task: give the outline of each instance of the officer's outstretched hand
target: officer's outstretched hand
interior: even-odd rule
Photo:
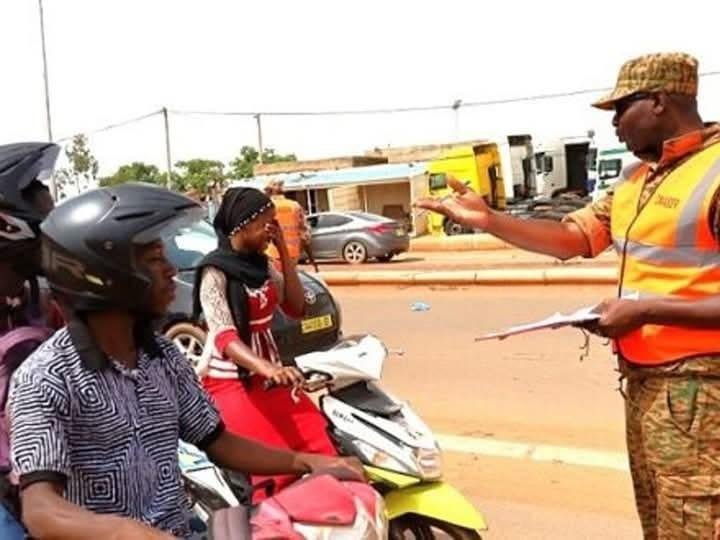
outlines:
[[[452,194],[440,199],[430,198],[424,198],[417,201],[414,206],[418,208],[428,210],[445,216],[455,222],[470,228],[481,229],[486,229],[490,214],[490,210],[484,198],[475,192],[461,181],[453,177],[448,177],[448,186],[453,190]]]

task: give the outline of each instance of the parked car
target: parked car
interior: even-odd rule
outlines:
[[[308,219],[311,235],[311,246],[314,258],[318,260],[342,259],[351,264],[361,264],[372,258],[382,262],[386,262],[409,249],[409,237],[405,226],[398,222],[379,215],[362,212],[325,212],[309,215]]]
[[[207,222],[198,222],[192,226],[182,229],[173,237],[165,241],[168,258],[178,268],[176,299],[170,307],[167,317],[158,323],[158,330],[165,333],[185,352],[192,356],[200,356],[205,338],[205,332],[199,321],[192,320],[192,293],[196,267],[204,255],[215,249],[217,242],[216,232]],[[305,290],[306,314],[302,320],[289,319],[279,308],[275,314],[272,328],[281,356],[285,362],[295,357],[312,351],[328,349],[337,343],[340,337],[341,315],[339,308],[327,287],[320,279],[304,272],[300,272],[300,278]]]

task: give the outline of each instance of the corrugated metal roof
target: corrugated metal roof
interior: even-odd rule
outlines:
[[[297,190],[330,188],[346,185],[362,185],[384,183],[398,179],[408,179],[425,173],[427,169],[427,162],[419,162],[417,163],[385,164],[323,171],[279,174],[259,176],[243,181],[236,181],[231,184],[255,187],[261,189],[272,179],[280,179],[284,181],[285,189],[289,191]]]

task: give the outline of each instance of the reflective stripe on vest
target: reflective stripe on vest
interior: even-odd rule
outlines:
[[[645,262],[658,264],[681,265],[703,267],[711,266],[720,268],[720,252],[717,251],[713,252],[698,249],[688,246],[665,247],[641,244],[641,243],[620,238],[612,240],[616,251],[622,255],[624,251],[627,255]]]
[[[642,207],[640,203],[647,167],[641,167],[625,182],[617,187],[614,195],[611,224],[613,243],[622,259],[620,296],[638,299],[660,297],[687,299],[701,298],[720,293],[720,246],[708,223],[708,216],[713,197],[720,186],[720,144],[715,144],[697,153],[679,165],[662,180]],[[617,345],[623,357],[630,362],[647,365],[656,365],[700,355],[720,354],[720,329],[702,329],[657,325],[645,325],[617,340]]]
[[[702,180],[696,186],[689,198],[678,223],[677,240],[678,245],[693,245],[697,236],[699,223],[698,222],[698,212],[702,210],[704,201],[707,194],[720,174],[720,160],[718,158],[706,173]],[[705,220],[708,218],[703,216]]]
[[[641,291],[627,288],[621,288],[620,293],[620,297],[624,299],[630,299],[634,300],[655,298],[676,299],[680,299],[685,298],[678,295],[653,293],[645,291]]]

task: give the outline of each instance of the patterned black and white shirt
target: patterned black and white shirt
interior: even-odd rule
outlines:
[[[40,480],[63,484],[67,500],[98,513],[113,513],[133,518],[183,538],[190,536],[188,522],[190,509],[182,487],[177,453],[179,438],[203,449],[217,439],[224,428],[217,411],[200,385],[190,365],[172,343],[156,335],[145,339],[136,369],[130,370],[104,356],[94,343],[83,323],[73,321],[38,349],[13,375],[9,403],[13,465],[20,478],[21,488]]]

